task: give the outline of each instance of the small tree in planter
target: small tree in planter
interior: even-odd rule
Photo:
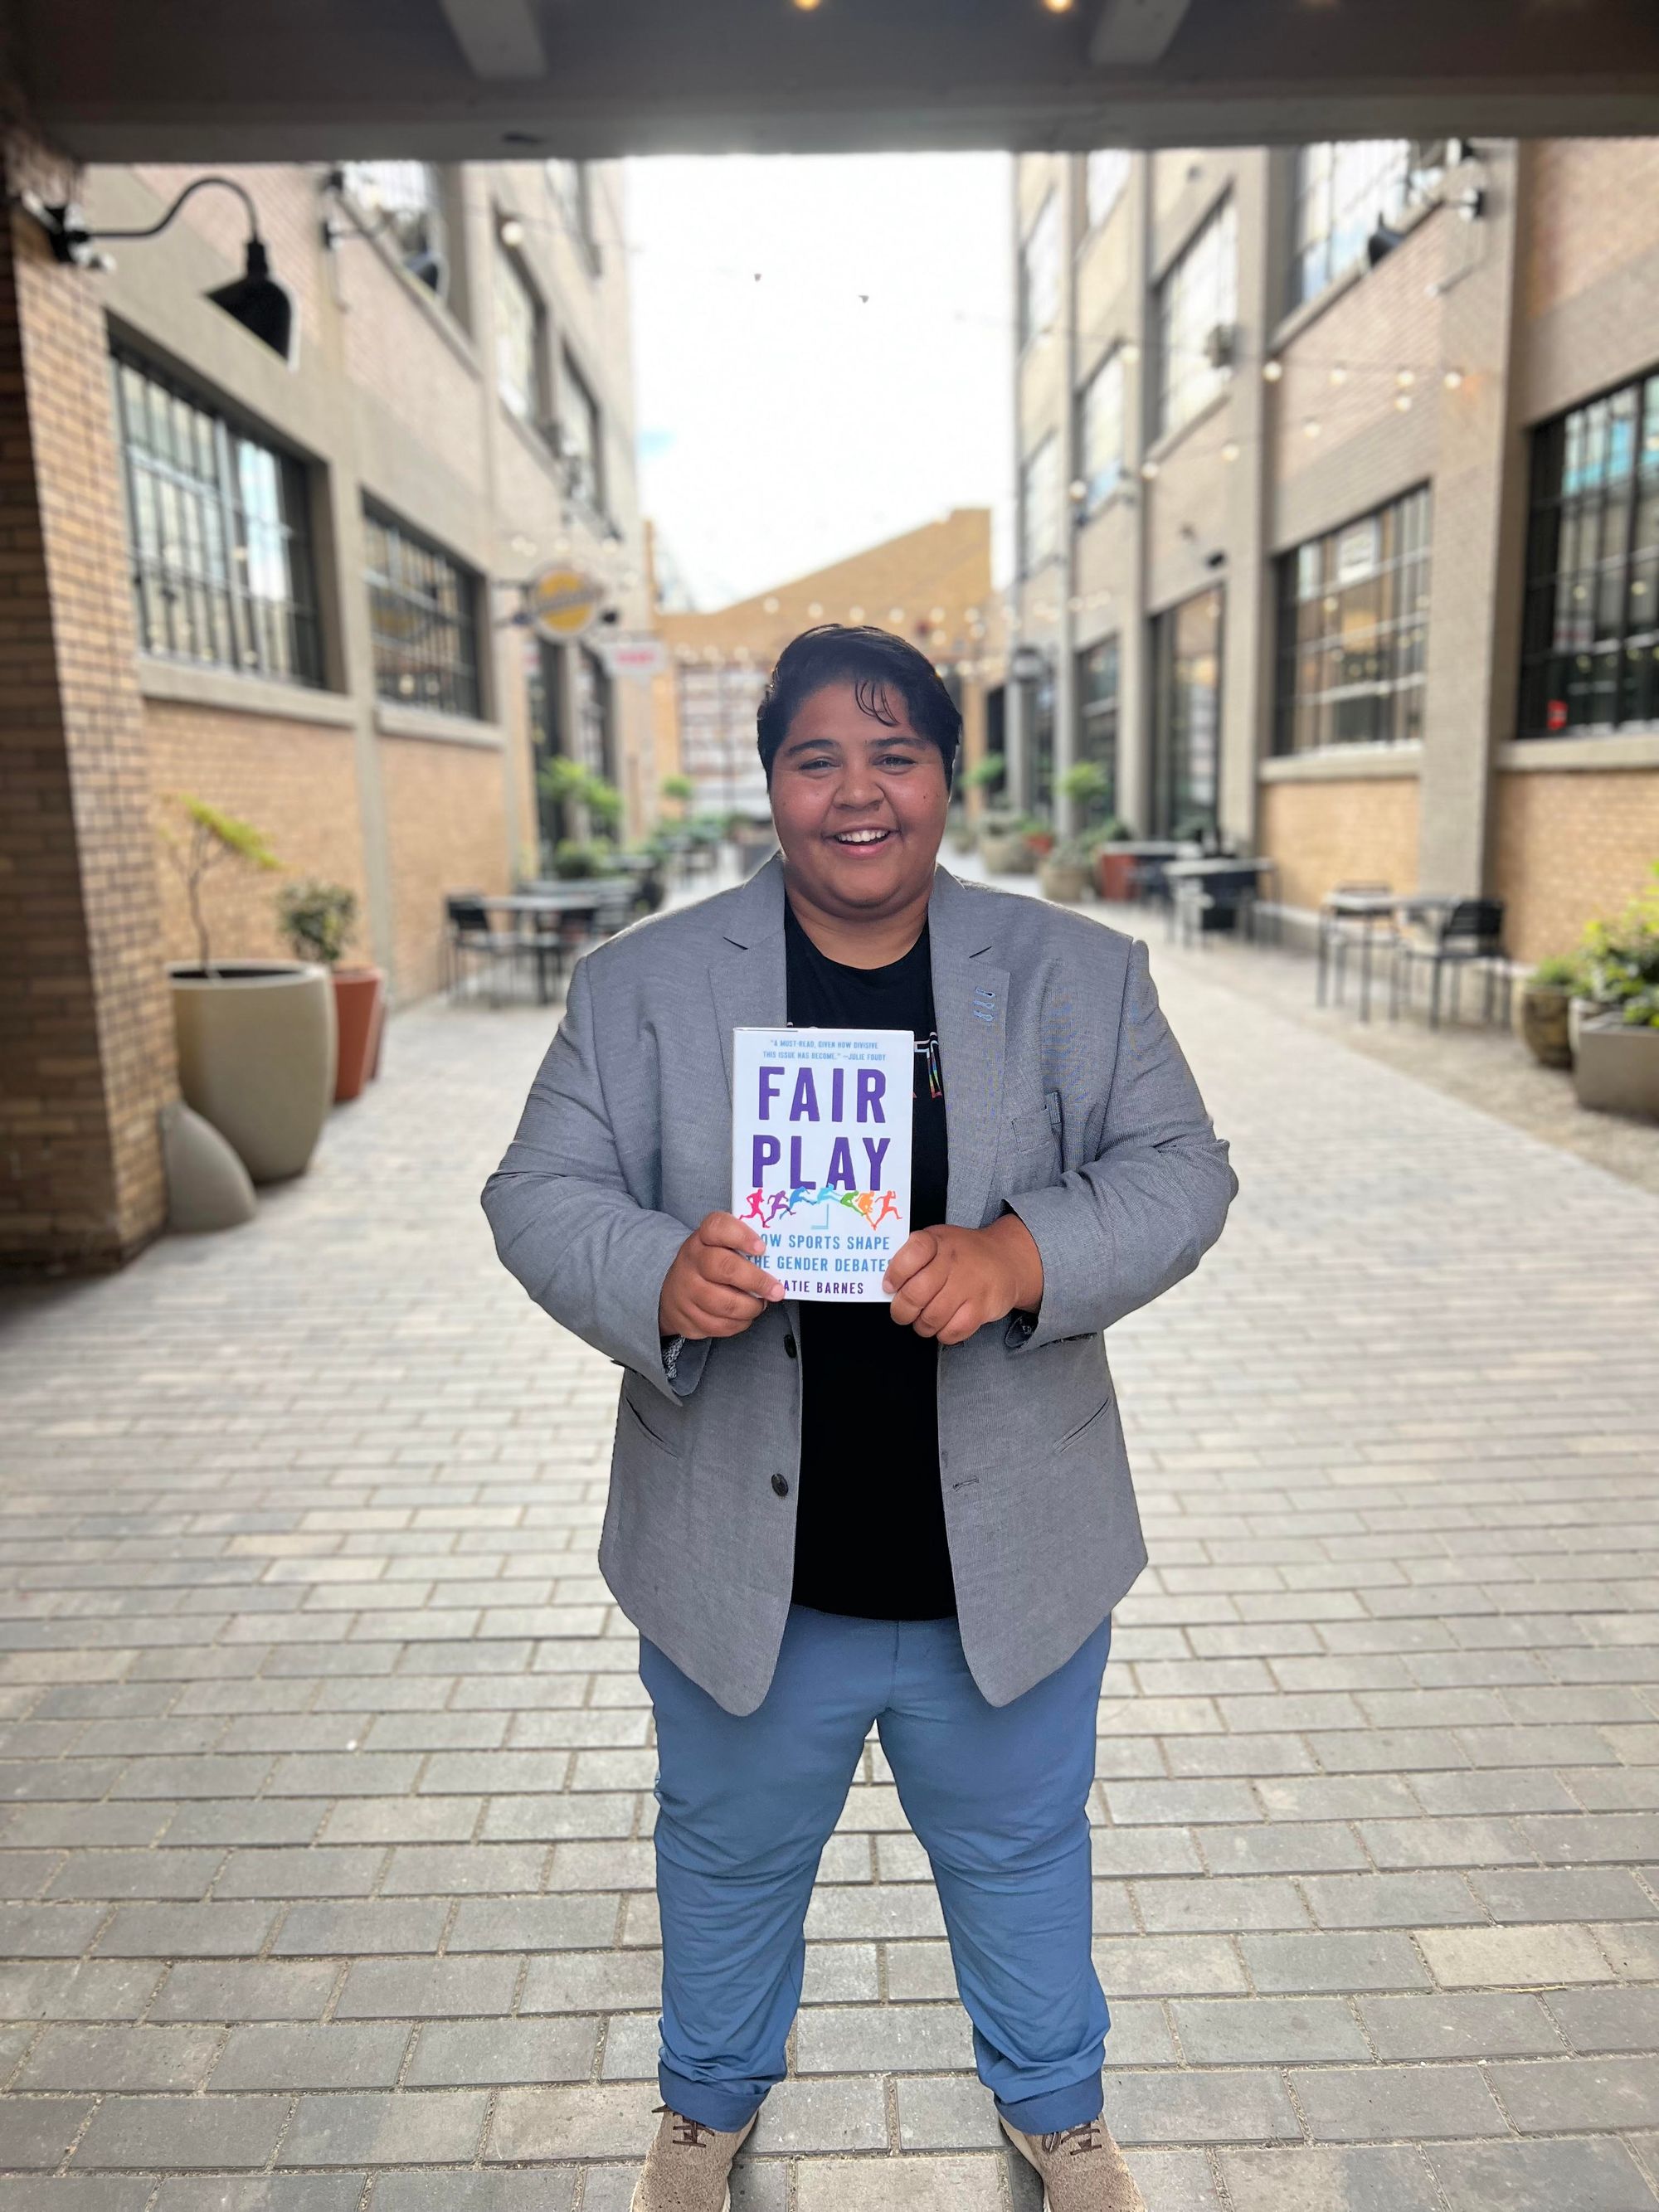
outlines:
[[[336,1079],[336,1015],[328,974],[321,965],[270,959],[215,960],[204,898],[207,878],[228,860],[265,872],[281,866],[260,831],[208,801],[180,793],[171,800],[184,816],[183,830],[160,825],[164,848],[184,882],[200,957],[198,962],[169,963],[181,1088],[186,1103],[228,1139],[257,1184],[298,1174],[307,1165],[332,1101]]]
[[[337,1036],[336,1103],[355,1099],[377,1070],[384,1010],[384,974],[374,965],[345,967],[339,964],[356,930],[358,908],[357,895],[347,886],[310,880],[286,886],[277,897],[281,927],[297,957],[316,962],[330,971],[335,999]]]
[[[1119,848],[1133,839],[1133,828],[1120,817],[1113,814],[1096,834],[1093,853],[1096,889],[1101,898],[1122,903],[1132,896],[1136,855]]]
[[[1007,810],[991,810],[981,815],[979,842],[980,858],[988,873],[998,874],[1018,872],[1027,864],[1024,818]]]
[[[1043,897],[1060,903],[1076,903],[1083,900],[1087,891],[1091,848],[1086,840],[1075,838],[1059,841],[1040,859],[1038,869],[1039,887]]]

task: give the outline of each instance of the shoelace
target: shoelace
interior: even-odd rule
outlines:
[[[1066,2145],[1068,2155],[1082,2154],[1103,2148],[1099,2136],[1100,2122],[1097,2119],[1063,2130],[1044,2135],[1040,2138],[1044,2150],[1052,2153]]]
[[[680,2114],[664,2105],[653,2108],[657,2112],[668,2112],[674,2124],[674,2140],[683,2147],[703,2148],[703,2137],[712,2132],[687,2115]]]

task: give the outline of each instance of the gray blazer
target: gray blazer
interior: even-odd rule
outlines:
[[[997,1322],[939,1353],[939,1428],[944,1504],[965,1656],[988,1701],[1005,1705],[1066,1662],[1129,1588],[1147,1560],[1101,1333],[1182,1279],[1220,1233],[1237,1182],[1158,1003],[1139,941],[1036,899],[962,883],[939,868],[930,901],[932,968],[949,1139],[948,1221],[983,1227],[1011,1206],[1031,1231],[1045,1271],[1040,1313]],[[589,952],[573,970],[565,1015],[534,1082],[517,1133],[482,1197],[501,1258],[535,1302],[624,1369],[599,1565],[628,1618],[730,1712],[751,1712],[767,1694],[791,1599],[803,1382],[794,1300],[767,1308],[744,1334],[686,1346],[668,1373],[657,1325],[660,1285],[686,1233],[712,1210],[730,1208],[731,1032],[786,1022],[784,884],[776,857],[744,885],[633,927]],[[848,1407],[848,1450],[856,1450],[874,1407]]]

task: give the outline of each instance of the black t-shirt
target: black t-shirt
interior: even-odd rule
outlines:
[[[804,1300],[798,1307],[804,1394],[793,1599],[821,1610],[876,1619],[930,1619],[953,1614],[957,1609],[944,1514],[939,1462],[936,1342],[895,1323],[884,1300],[848,1306]],[[933,997],[928,930],[900,961],[869,970],[827,959],[802,929],[786,902],[787,1019],[794,1027],[905,1029],[915,1034],[911,1227],[935,1226],[945,1218],[948,1159],[946,1125]]]

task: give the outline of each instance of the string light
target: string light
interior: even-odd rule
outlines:
[[[1409,390],[1416,383],[1416,371],[1409,368],[1401,368],[1396,373],[1396,385],[1403,391]]]
[[[501,243],[509,249],[515,249],[522,246],[525,237],[525,225],[518,216],[508,216],[501,221],[499,226],[498,234]]]
[[[1119,349],[1120,356],[1126,364],[1133,364],[1140,359],[1141,349],[1138,342],[1132,340],[1127,340]]]
[[[1413,403],[1413,396],[1409,390],[1402,389],[1397,393],[1394,402],[1395,410],[1403,413],[1411,411]]]
[[[1142,463],[1140,473],[1143,479],[1149,482],[1156,479],[1160,472],[1160,464],[1155,459],[1150,459]]]
[[[1337,363],[1333,365],[1329,372],[1329,382],[1333,387],[1340,387],[1346,383],[1349,373],[1346,365],[1341,363]]]
[[[1263,362],[1261,372],[1264,380],[1272,383],[1279,382],[1284,375],[1284,364],[1277,358],[1271,358]]]
[[[1230,440],[1221,447],[1221,457],[1224,462],[1231,463],[1237,462],[1240,455],[1240,447],[1237,441]]]
[[[778,613],[780,607],[780,600],[776,595],[769,595],[763,600],[763,610],[769,614]]]
[[[854,625],[861,624],[865,621],[866,611],[861,605],[854,605],[849,610],[848,617],[849,623]]]
[[[1304,421],[1303,428],[1304,436],[1310,440],[1316,439],[1322,434],[1322,425],[1317,418],[1309,417]]]
[[[824,611],[822,603],[816,600],[809,604],[806,611],[811,621],[817,622],[822,619]]]
[[[1454,391],[1459,389],[1465,380],[1464,373],[1460,368],[1453,367],[1446,369],[1443,380],[1446,389]]]

